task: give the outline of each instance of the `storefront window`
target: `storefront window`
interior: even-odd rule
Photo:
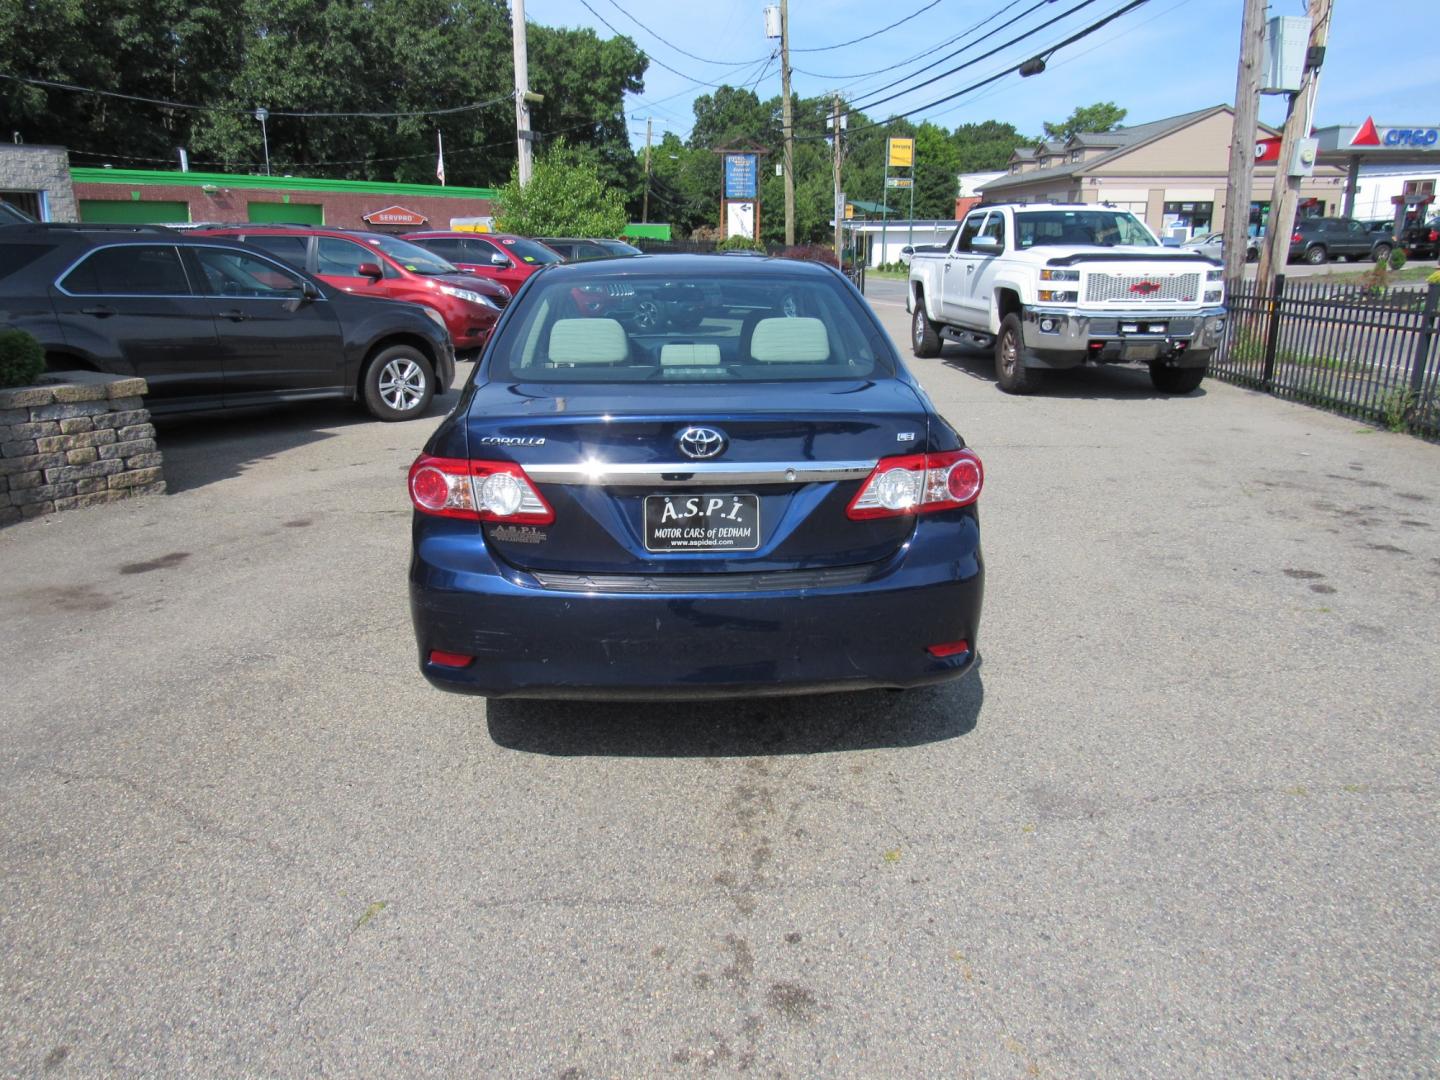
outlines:
[[[1178,239],[1186,240],[1199,235],[1204,235],[1210,232],[1214,206],[1214,202],[1165,202],[1163,208],[1162,234],[1167,237],[1176,237],[1183,229],[1186,234]]]

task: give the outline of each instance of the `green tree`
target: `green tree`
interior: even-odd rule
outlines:
[[[1003,169],[1016,148],[1032,146],[1035,140],[1022,134],[1011,124],[990,120],[977,123],[961,124],[952,135],[958,151],[957,173],[988,171]]]
[[[533,236],[619,237],[628,221],[622,192],[603,183],[595,158],[559,140],[535,161],[530,182],[522,189],[515,171],[499,192],[495,214],[496,224],[501,231]]]
[[[914,176],[915,180],[915,216],[920,219],[948,219],[953,217],[957,193],[960,155],[958,146],[946,130],[932,123],[924,122],[919,125],[916,132]]]
[[[1067,119],[1058,123],[1043,123],[1046,139],[1064,141],[1079,133],[1112,131],[1119,126],[1129,112],[1111,102],[1100,102],[1087,106],[1078,106]]]

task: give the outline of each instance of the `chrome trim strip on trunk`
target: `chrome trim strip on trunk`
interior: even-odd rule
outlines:
[[[851,586],[862,583],[880,572],[874,563],[852,566],[806,570],[779,570],[755,572],[718,572],[698,574],[662,574],[640,575],[562,573],[546,571],[529,571],[540,585],[548,591],[587,593],[676,594],[749,593],[770,590],[817,589]]]
[[[875,469],[878,459],[865,461],[847,461],[784,463],[709,462],[625,463],[586,462],[571,464],[536,464],[520,463],[530,477],[540,483],[573,484],[605,484],[615,486],[662,486],[691,487],[799,483],[864,479]]]

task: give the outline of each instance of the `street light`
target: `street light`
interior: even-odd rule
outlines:
[[[268,133],[266,125],[269,114],[267,109],[263,107],[255,108],[254,115],[255,119],[260,122],[262,129],[262,139],[264,146],[265,170],[267,176],[271,175],[270,162],[268,148]]]

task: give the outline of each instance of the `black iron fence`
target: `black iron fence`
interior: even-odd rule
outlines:
[[[1281,274],[1270,292],[1262,291],[1254,281],[1245,281],[1229,292],[1229,318],[1225,340],[1210,364],[1209,373],[1226,381],[1431,439],[1440,439],[1440,285],[1384,287],[1287,279]]]

